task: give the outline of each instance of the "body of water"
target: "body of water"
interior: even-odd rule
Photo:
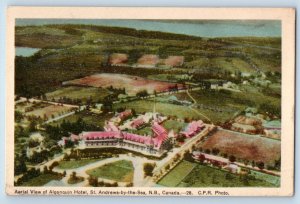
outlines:
[[[15,47],[16,51],[15,55],[17,56],[28,57],[32,56],[33,55],[40,50],[39,48],[35,48],[23,47]]]
[[[40,25],[59,24],[86,24],[106,26],[110,26],[132,28],[139,30],[147,30],[158,31],[182,34],[197,36],[202,37],[241,37],[245,36],[268,37],[281,37],[281,21],[269,20],[134,20],[90,19],[16,19],[16,26]]]

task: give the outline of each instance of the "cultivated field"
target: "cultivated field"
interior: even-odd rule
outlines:
[[[102,74],[97,74],[65,82],[63,83],[66,85],[78,85],[96,87],[101,87],[105,88],[113,86],[115,88],[121,89],[125,88],[127,94],[131,95],[135,95],[138,92],[143,90],[147,90],[149,94],[150,93],[153,93],[155,89],[158,93],[159,92],[167,91],[170,86],[174,86],[176,84],[166,82],[151,80],[136,76],[127,75],[123,74],[110,74],[104,73]],[[181,86],[179,83],[178,85],[179,89]]]
[[[265,164],[274,165],[274,161],[280,159],[280,154],[281,142],[277,140],[270,139],[254,135],[247,135],[225,130],[219,130],[214,133],[205,141],[200,145],[204,150],[209,149],[218,148],[220,151],[220,153],[225,153],[229,155],[234,155],[238,159],[246,160],[251,161],[257,161],[255,162],[261,161],[265,163]]]
[[[127,54],[119,53],[112,53],[114,54],[110,55],[109,62],[111,65],[117,65],[126,64],[128,61],[128,56]]]
[[[130,161],[122,160],[120,161],[119,161],[103,165],[94,169],[88,170],[87,173],[88,174],[94,177],[98,178],[102,178],[112,180],[119,182],[132,182],[133,178],[133,173],[134,169],[132,164]]]
[[[148,55],[144,55],[140,58],[139,58],[137,63],[140,65],[156,65],[159,61],[159,56],[155,55],[146,54]]]

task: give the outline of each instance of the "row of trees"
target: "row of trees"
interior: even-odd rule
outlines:
[[[63,136],[67,137],[71,134],[70,133],[78,134],[82,132],[82,131],[86,131],[93,130],[93,131],[102,130],[102,128],[85,122],[82,118],[79,118],[75,121],[77,122],[72,122],[63,120],[63,122],[59,125],[55,126],[49,125],[45,125],[45,131],[50,138],[57,141],[61,139]]]

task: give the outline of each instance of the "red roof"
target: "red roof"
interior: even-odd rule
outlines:
[[[120,132],[118,131],[109,131],[107,132],[84,132],[83,134],[83,138],[89,140],[105,139],[112,138],[119,138],[120,136]]]
[[[124,119],[132,115],[132,111],[130,110],[126,110],[122,112],[117,115],[122,119]]]
[[[185,130],[185,131],[182,132],[182,134],[183,134],[187,137],[191,137],[195,135],[197,133],[203,128],[204,124],[201,120],[197,121],[193,121],[190,123],[188,125]]]
[[[152,125],[152,129],[153,131],[156,135],[157,136],[163,135],[167,134],[167,130],[162,126],[160,125],[156,122]]]
[[[114,132],[119,131],[118,127],[116,125],[115,126],[113,122],[108,122],[104,128],[106,131],[116,131]]]
[[[129,133],[125,132],[123,133],[123,137],[126,141],[127,140],[140,143],[148,145],[152,144],[151,143],[151,137],[136,135],[138,134]]]
[[[144,124],[145,122],[143,118],[139,118],[139,119],[134,120],[131,124],[132,127],[136,128]]]
[[[102,131],[104,132],[85,132],[81,135],[83,135],[83,139],[89,140],[108,139],[118,138],[122,138],[125,140],[126,140],[143,144],[148,145],[154,145],[154,147],[159,148],[167,137],[167,134],[161,134],[154,138],[148,136],[143,136],[131,133],[116,131],[110,131],[106,132]]]
[[[164,141],[168,137],[168,133],[166,129],[162,126],[160,125],[156,122],[152,125],[152,129],[153,131],[156,135],[157,136],[153,139],[154,145],[155,146],[159,148]]]

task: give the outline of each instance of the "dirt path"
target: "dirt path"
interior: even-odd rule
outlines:
[[[205,115],[197,110],[193,108],[190,106],[189,107],[189,108],[199,115],[205,118],[211,123],[212,123],[210,118]],[[186,90],[187,95],[191,98],[194,104],[197,104],[197,102],[192,96],[189,92],[189,90]]]

